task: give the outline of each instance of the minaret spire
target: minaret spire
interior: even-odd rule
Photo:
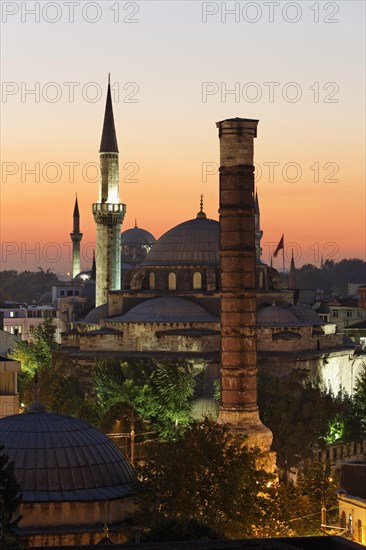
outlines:
[[[293,248],[292,250],[292,255],[291,260],[289,273],[288,278],[288,288],[294,290],[297,288],[296,283],[296,270],[294,261]]]
[[[111,152],[119,153],[118,148],[114,120],[112,101],[111,93],[110,80],[110,74],[109,72],[108,81],[108,85],[106,103],[104,121],[103,126],[101,143],[100,148],[100,153],[113,153]]]
[[[119,201],[119,159],[116,133],[115,128],[109,74],[106,104],[100,150],[100,176],[99,198],[98,202],[93,204],[92,208],[97,231],[96,247],[96,306],[106,303],[109,291],[121,289],[121,268],[120,239],[121,227],[127,207]]]
[[[70,234],[71,239],[73,244],[72,257],[72,280],[79,274],[81,270],[80,259],[80,243],[82,239],[83,235],[80,231],[80,217],[78,204],[77,193],[76,196],[73,215],[73,230]]]

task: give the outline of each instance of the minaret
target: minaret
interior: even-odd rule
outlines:
[[[76,195],[73,217],[73,231],[70,235],[73,244],[72,259],[72,280],[79,274],[81,270],[80,259],[80,243],[82,239],[83,235],[80,231],[80,216],[79,212],[77,196]]]
[[[100,150],[100,166],[101,170],[99,200],[92,205],[93,213],[97,231],[96,244],[96,306],[106,303],[108,291],[119,290],[121,286],[120,241],[121,225],[123,221],[126,209],[125,205],[120,203],[119,194],[119,183],[118,148],[114,122],[110,83],[109,77],[104,122]]]
[[[297,288],[296,281],[296,270],[294,261],[293,250],[292,251],[292,255],[291,259],[290,268],[288,276],[288,288],[292,290],[294,290]]]
[[[272,442],[272,432],[260,421],[257,403],[257,346],[256,323],[256,265],[254,175],[253,154],[254,139],[257,134],[257,120],[234,118],[218,122],[220,145],[220,255],[221,287],[220,297],[221,307],[221,395],[220,421],[229,425],[231,429],[247,436],[245,441],[248,446],[258,446],[266,455],[267,469],[274,469],[274,455],[268,452]]]
[[[261,259],[261,251],[262,253],[261,245],[261,241],[263,234],[263,232],[260,227],[260,212],[258,195],[258,191],[256,189],[255,198],[254,208],[255,210],[255,237],[256,257],[256,261],[259,263]]]

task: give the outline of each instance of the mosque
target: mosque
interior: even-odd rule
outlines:
[[[118,183],[118,149],[110,89],[109,85],[100,150],[101,177],[98,201],[92,207],[97,230],[96,265],[89,274],[96,279],[96,306],[81,320],[68,326],[62,335],[62,349],[84,373],[97,358],[106,357],[126,358],[131,356],[189,360],[204,377],[204,397],[209,398],[214,378],[218,377],[220,365],[220,223],[205,215],[202,195],[199,210],[196,215],[169,230],[157,240],[150,232],[136,226],[121,233],[121,226],[126,208],[119,200]],[[282,375],[296,368],[306,369],[315,381],[330,388],[336,393],[342,388],[352,394],[355,378],[362,368],[362,362],[355,350],[355,345],[340,332],[334,323],[324,322],[311,307],[299,303],[300,290],[296,288],[296,269],[292,258],[289,276],[289,289],[283,289],[278,271],[261,260],[261,237],[259,198],[256,192],[254,200],[255,282],[256,286],[258,367],[265,372]],[[76,201],[74,215],[74,228],[71,236],[73,243],[73,272],[75,282],[88,272],[80,272],[80,242],[81,238],[78,207]]]

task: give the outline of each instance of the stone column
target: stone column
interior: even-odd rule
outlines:
[[[232,429],[248,436],[247,442],[248,446],[257,446],[263,451],[269,451],[272,441],[272,432],[260,422],[257,400],[257,353],[256,330],[256,270],[253,145],[257,132],[257,120],[235,118],[218,122],[220,145],[220,225],[221,317],[221,375],[222,397],[220,412],[220,421],[229,424]]]

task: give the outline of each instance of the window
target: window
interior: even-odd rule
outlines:
[[[346,528],[346,515],[344,511],[342,512],[341,521],[341,526],[342,528]]]
[[[361,520],[358,520],[357,525],[357,539],[359,543],[362,543],[362,524]]]
[[[34,325],[30,325],[29,328],[29,332],[31,332],[31,334],[34,330]]]
[[[67,296],[73,296],[73,291],[72,290],[68,290],[67,292]]]
[[[349,514],[349,519],[348,526],[351,536],[353,533],[353,519],[352,514]]]
[[[338,310],[333,310],[332,314],[334,318],[335,317],[338,317]]]
[[[357,317],[360,318],[362,317],[362,311],[361,310],[357,310]]]
[[[79,296],[79,292],[77,289],[75,292],[75,296]]]
[[[62,296],[64,296],[64,292],[62,289],[60,292],[61,297]]]
[[[193,277],[193,289],[196,290],[202,289],[202,276],[200,272],[194,272]]]
[[[170,272],[168,278],[168,289],[171,290],[176,290],[176,274],[172,272]]]
[[[151,290],[155,290],[155,274],[152,272],[150,272],[149,277],[149,287]]]
[[[14,312],[12,311],[10,311],[10,316],[11,318],[14,317]]]
[[[352,316],[352,310],[347,310],[346,314],[347,318],[351,318]]]

